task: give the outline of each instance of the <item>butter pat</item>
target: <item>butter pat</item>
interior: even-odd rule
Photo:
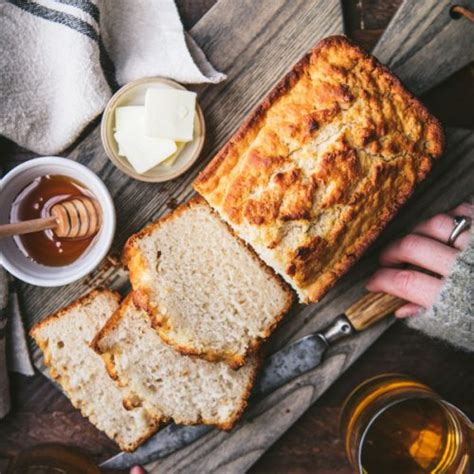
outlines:
[[[196,103],[196,93],[184,90],[170,89],[157,89],[151,88],[147,90],[145,98],[145,132],[148,136],[184,142],[190,142],[193,138],[193,133]]]
[[[126,157],[135,170],[139,173],[142,174],[164,161],[176,152],[177,148],[176,143],[172,140],[150,137],[145,134],[145,106],[127,106],[125,107],[118,107],[115,112],[115,123],[116,125],[114,137],[118,145],[118,154]]]

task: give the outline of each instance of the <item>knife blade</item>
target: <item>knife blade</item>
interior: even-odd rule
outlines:
[[[352,327],[345,314],[340,315],[327,327],[323,331],[310,334],[301,338],[278,351],[266,359],[252,392],[252,396],[259,395],[264,395],[272,392],[282,385],[307,372],[315,368],[321,363],[324,353],[331,343],[354,332]]]
[[[317,367],[322,361],[324,353],[331,344],[373,324],[405,303],[400,299],[379,293],[369,293],[354,304],[344,313],[336,317],[332,323],[321,331],[307,335],[276,352],[266,359],[252,392],[251,398],[268,394],[297,377]],[[127,469],[136,464],[145,464],[164,457],[192,443],[209,432],[217,429],[207,425],[189,426],[171,424],[153,436],[133,453],[121,452],[102,463],[99,467],[110,469]]]

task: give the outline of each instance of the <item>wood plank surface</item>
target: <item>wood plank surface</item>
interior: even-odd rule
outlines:
[[[474,25],[466,18],[455,19],[450,16],[450,9],[455,3],[449,0],[405,0],[397,11],[373,52],[376,57],[391,67],[414,94],[420,94],[433,87],[464,66],[474,60]],[[465,5],[474,8],[474,1],[467,1]]]
[[[0,451],[3,456],[6,453],[14,454],[16,450],[20,449],[29,445],[48,440],[62,440],[76,444],[81,445],[103,461],[103,453],[113,449],[113,444],[107,440],[104,436],[97,432],[97,436],[93,436],[94,430],[87,422],[74,415],[77,414],[59,392],[55,392],[50,386],[45,386],[42,381],[37,381],[40,388],[39,392],[36,392],[36,386],[31,387],[29,383],[18,383],[18,378],[14,378],[14,388],[21,393],[23,392],[31,395],[36,395],[32,399],[37,400],[41,399],[40,407],[36,402],[27,401],[26,412],[32,412],[29,421],[22,418],[16,420],[14,412],[6,423],[0,424],[0,433],[10,433],[15,432],[15,427],[18,427],[18,434],[14,438],[7,439],[0,434]],[[305,432],[305,427],[299,430],[293,430],[285,439],[290,439],[293,444],[294,448],[288,446],[287,450],[281,442],[274,448],[272,448],[272,454],[264,458],[255,468],[255,472],[287,472],[286,466],[294,466],[299,465],[301,470],[305,470],[308,472],[350,472],[347,467],[342,465],[345,459],[337,440],[333,438],[337,436],[337,432],[332,428],[325,433],[321,433]],[[423,340],[424,345],[431,350],[431,358],[435,361],[435,356],[440,354],[445,350],[447,355],[453,353],[450,360],[463,362],[461,355],[457,356],[454,351],[440,344],[437,345],[428,339],[418,335],[412,331],[401,328],[395,330],[391,330],[387,333],[394,335],[398,334],[398,338],[403,340],[399,341],[405,349],[405,355],[412,358],[416,357],[417,353],[413,346]],[[314,421],[316,427],[323,427],[325,422],[330,423],[334,426],[334,419],[337,415],[338,409],[333,407],[333,403],[340,403],[341,397],[340,393],[344,392],[344,388],[339,388],[339,399],[336,395],[336,402],[334,402],[332,397],[328,407],[327,396],[325,399],[324,406],[318,408],[317,406],[312,409],[310,414],[306,415],[307,421],[305,425],[298,424],[301,426],[308,426],[308,418]],[[173,207],[176,203],[174,197],[175,187],[168,188],[164,186],[145,186],[143,190],[149,191],[147,198],[158,204],[155,215],[165,212],[168,207]],[[387,11],[392,12],[393,6],[399,2],[378,2],[374,0],[368,2],[364,2],[365,8],[364,24],[374,28],[383,28],[385,25],[384,18],[377,20],[373,20],[374,16],[371,14],[373,5],[378,6],[378,10],[385,15]],[[80,147],[76,152],[74,156],[79,157],[82,153],[89,156],[89,162],[96,160],[100,161],[99,168],[103,167],[105,163],[105,157],[102,152],[96,137],[94,145],[94,138],[89,145],[85,144],[83,151]],[[96,273],[97,281],[105,279],[113,282],[115,286],[123,288],[124,280],[117,272],[117,267],[113,262],[108,264],[109,268],[108,273],[104,271]],[[369,30],[357,29],[357,24],[352,27],[354,32],[354,36],[367,46],[372,44],[373,40],[379,34],[377,30]],[[214,49],[217,51],[219,44],[212,44],[213,38],[206,36],[205,26],[197,24],[196,31],[202,28],[203,34],[202,39],[198,41],[208,54],[211,56]],[[342,378],[345,382],[341,382],[337,385],[344,387],[353,386],[355,380],[359,377],[370,375],[372,373],[367,366],[365,372],[361,375],[359,370],[355,375],[352,371],[350,375]],[[273,342],[275,348],[289,339],[297,337],[297,333],[285,334],[286,323],[279,331]],[[47,410],[44,416],[44,424],[54,423],[54,430],[43,430],[35,426],[35,413]],[[84,435],[88,439],[94,440],[85,444],[86,440],[79,437],[71,438],[70,434],[78,430],[74,430],[69,434],[68,425],[71,429],[74,424],[76,427],[81,426],[80,430],[85,430]],[[377,371],[376,364],[378,362],[380,367],[386,366],[387,356],[379,361],[375,358],[369,356],[369,359],[365,358],[365,366],[369,365]],[[219,142],[214,143],[208,143],[205,153],[205,157],[201,164],[211,156],[212,152],[218,148]],[[44,308],[36,315],[34,315],[36,309],[34,304],[30,304],[30,308],[31,320],[37,319],[50,311]],[[120,223],[121,230],[120,239],[127,235],[125,230],[134,227],[128,223],[126,218]],[[397,347],[395,342],[385,337],[384,344],[388,346],[387,354],[391,354]],[[86,290],[92,284],[90,280],[82,283],[72,294],[78,294]],[[434,375],[437,371],[427,363],[421,365],[424,370],[419,372],[422,373],[432,370],[433,374],[433,381],[437,380]],[[388,362],[388,367],[398,368],[396,363],[397,357],[402,357],[402,352],[400,351],[398,356],[392,357]],[[349,3],[354,11],[358,11],[360,2],[344,2],[344,6]],[[232,104],[226,104],[226,111],[230,116],[231,121],[233,113]],[[453,375],[452,380],[464,380],[462,375],[457,368],[456,376]],[[436,208],[430,209],[429,203],[424,203],[426,208],[425,213],[432,214]],[[378,344],[377,354],[385,354],[384,349],[385,345]],[[350,289],[350,285],[346,289],[342,287],[341,292],[358,292],[357,288]],[[313,446],[314,439],[320,439],[327,449],[321,448],[321,444],[317,444]],[[2,151],[6,150],[5,155],[11,154],[11,146],[7,144],[7,147],[2,147]],[[48,401],[60,400],[60,403],[43,403],[44,395]],[[53,293],[49,293],[49,298],[45,297],[41,302],[48,305],[48,299],[52,297]],[[301,333],[305,333],[311,327],[311,321],[308,321],[308,328],[303,327]],[[150,219],[153,218],[154,212],[147,207],[147,212]],[[406,224],[404,228],[394,230],[394,233],[407,230],[409,224]],[[28,303],[28,292],[25,292],[23,300],[23,304]],[[52,308],[56,307],[61,299],[60,298],[53,303],[48,307]],[[117,190],[113,190],[114,194],[119,195],[123,188],[118,188]],[[262,443],[260,443],[256,450],[260,453],[262,452]],[[472,175],[472,168],[468,167],[463,169]],[[219,59],[212,58],[216,65],[222,68],[219,64]],[[27,152],[19,151],[18,156],[24,155],[29,156]],[[440,101],[441,112],[447,107]],[[451,379],[447,375],[441,379],[446,382]],[[122,222],[126,222],[126,229],[122,232]],[[467,147],[464,151],[470,152],[472,157],[472,148]],[[321,466],[332,466],[331,470],[326,470]],[[199,2],[209,4],[214,3],[212,0]],[[293,415],[286,418],[292,421],[296,419]],[[319,463],[319,469],[314,469],[316,465],[316,458]],[[124,199],[120,201],[124,206],[128,201]],[[445,208],[449,207],[451,201],[447,200]],[[22,407],[22,402],[20,399],[16,405]],[[62,421],[62,413],[65,412],[65,422]],[[116,182],[113,178],[109,177],[110,183]],[[25,424],[31,428],[25,432]],[[115,247],[117,250],[120,246],[120,240]],[[226,118],[226,114],[220,116],[224,121]],[[233,54],[233,51],[226,51],[225,54]],[[332,307],[328,307],[328,318]],[[226,62],[232,67],[232,60]],[[422,216],[413,218],[416,222]],[[21,434],[32,433],[30,437]],[[336,296],[335,310],[338,308]],[[61,427],[63,424],[65,427],[61,434]],[[242,87],[242,93],[245,94],[245,87]],[[238,459],[237,464],[241,465],[242,461]],[[240,45],[236,51],[242,51]],[[342,300],[338,305],[344,306]],[[304,449],[306,449],[306,457],[304,457]],[[246,30],[240,25],[241,31]],[[440,356],[443,361],[448,359]],[[234,129],[239,123],[234,123]],[[334,394],[334,389],[332,389],[330,394]],[[220,94],[216,94],[216,101]],[[109,173],[113,173],[113,170],[108,170]],[[457,138],[463,138],[460,134]],[[460,398],[461,407],[463,401]],[[364,11],[361,7],[361,14]],[[386,8],[389,3],[390,8]],[[190,6],[188,10],[193,10]],[[373,261],[369,265],[374,265]],[[371,4],[367,7],[366,3]],[[254,35],[259,33],[252,32]],[[220,123],[215,124],[219,127]],[[133,224],[139,226],[139,223]],[[218,52],[214,53],[219,56]],[[451,187],[453,184],[450,180]],[[233,41],[237,39],[233,37]],[[224,60],[223,64],[227,64]],[[329,297],[333,298],[333,294]],[[67,413],[71,413],[70,417]]]

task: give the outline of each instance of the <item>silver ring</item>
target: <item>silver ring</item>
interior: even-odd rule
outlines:
[[[454,247],[454,243],[461,233],[470,228],[472,222],[470,217],[466,216],[455,216],[453,219],[453,223],[454,227],[448,239],[447,244],[452,247]]]

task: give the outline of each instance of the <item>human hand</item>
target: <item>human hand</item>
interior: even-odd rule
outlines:
[[[365,286],[369,291],[378,292],[384,292],[401,298],[409,302],[396,311],[395,315],[401,318],[415,315],[433,304],[443,285],[443,279],[448,273],[458,253],[467,246],[469,238],[469,231],[464,231],[454,242],[454,248],[446,244],[453,229],[453,217],[462,215],[472,216],[473,208],[471,204],[463,203],[448,214],[439,214],[417,225],[410,234],[390,244],[382,251],[379,260],[382,267],[374,273]],[[404,264],[414,265],[416,269],[403,269]]]

